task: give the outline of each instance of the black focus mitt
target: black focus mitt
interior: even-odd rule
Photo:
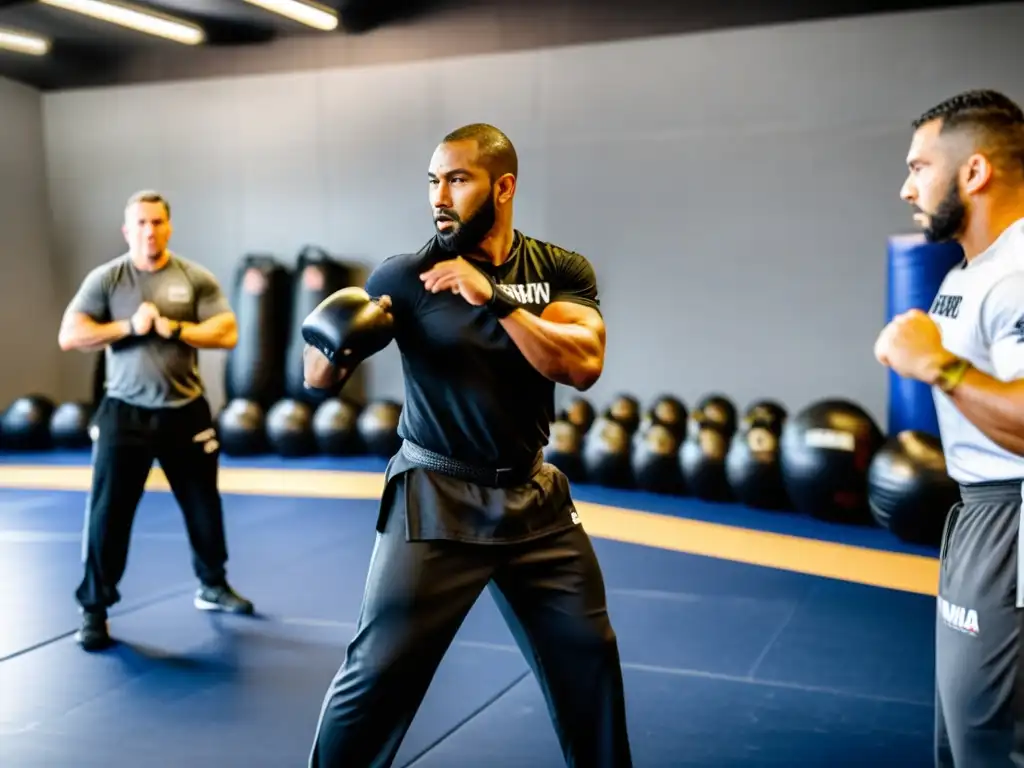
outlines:
[[[394,318],[388,311],[389,301],[375,301],[364,289],[357,287],[347,287],[334,293],[322,301],[303,321],[301,331],[303,340],[318,351],[333,365],[343,367],[350,370],[364,360],[387,347],[394,337]]]

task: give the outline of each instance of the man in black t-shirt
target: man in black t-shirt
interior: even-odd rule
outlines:
[[[594,271],[585,257],[525,235],[512,227],[512,205],[518,174],[516,152],[504,133],[479,123],[449,133],[433,154],[428,181],[437,234],[417,253],[389,257],[369,277],[365,290],[347,289],[326,300],[304,323],[306,382],[312,388],[337,390],[361,361],[395,339],[401,352],[406,396],[399,426],[402,448],[389,464],[358,628],[325,699],[309,764],[313,768],[390,766],[442,658],[470,609],[487,586],[540,684],[567,763],[592,768],[631,767],[617,640],[608,616],[603,577],[572,500],[566,476],[541,458],[554,416],[554,385],[560,383],[585,391],[603,370],[605,334]]]

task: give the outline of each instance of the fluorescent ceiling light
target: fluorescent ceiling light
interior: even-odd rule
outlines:
[[[41,37],[9,29],[0,28],[0,49],[29,55],[44,56],[50,49],[50,41]]]
[[[202,43],[205,38],[203,30],[197,26],[160,14],[102,0],[38,0],[43,4],[84,15],[131,29],[184,44],[195,45]]]
[[[298,0],[244,0],[249,3],[314,28],[330,32],[338,27],[338,16],[333,10],[313,2],[302,2]]]

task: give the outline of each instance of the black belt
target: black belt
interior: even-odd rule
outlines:
[[[536,474],[543,462],[543,456],[539,453],[533,462],[528,466],[495,468],[472,465],[432,451],[407,440],[402,442],[401,451],[405,458],[416,466],[461,480],[480,485],[499,488],[509,488],[525,484]]]

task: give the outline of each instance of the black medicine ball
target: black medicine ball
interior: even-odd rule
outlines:
[[[940,439],[923,432],[907,430],[887,440],[871,462],[868,475],[869,503],[874,518],[880,526],[889,530],[902,541],[939,548],[946,517],[952,506],[960,500],[959,486],[948,474]]]
[[[881,431],[869,414],[857,404],[841,399],[826,399],[810,405],[786,421],[782,434],[781,461],[785,489],[796,511],[825,520],[853,524],[872,523],[867,497],[867,475],[870,462],[884,441]]]

